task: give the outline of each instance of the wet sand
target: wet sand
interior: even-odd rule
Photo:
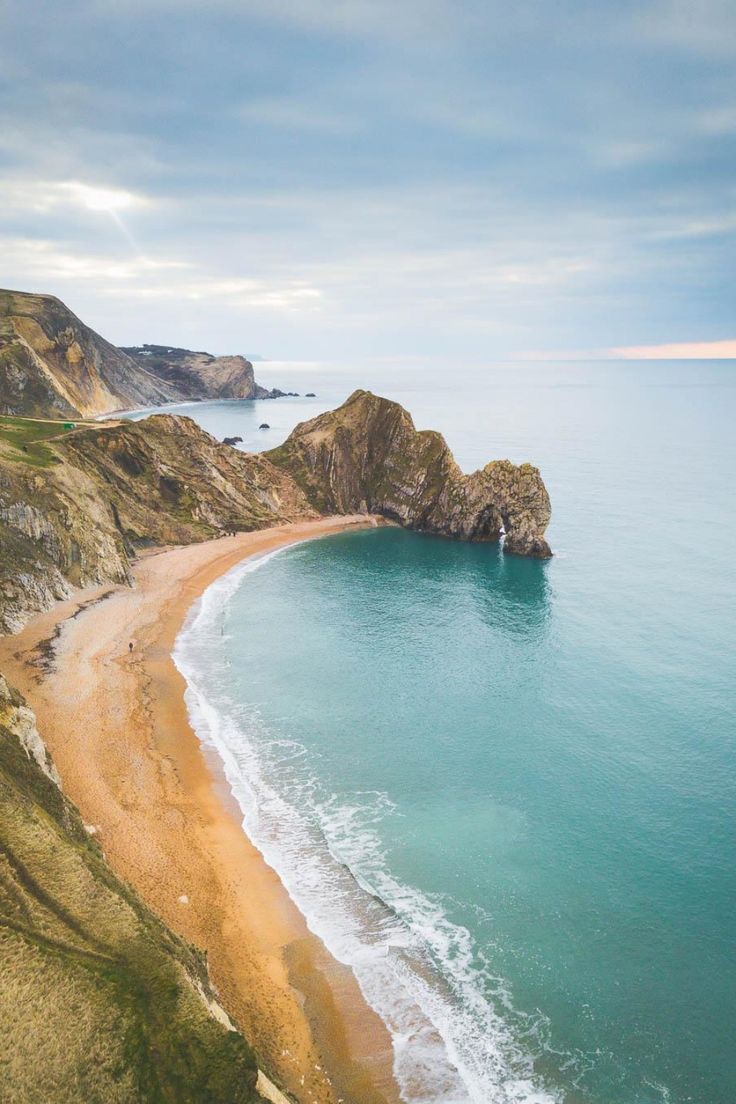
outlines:
[[[377,520],[356,516],[293,524],[146,555],[135,564],[135,588],[107,587],[83,591],[30,622],[21,633],[0,639],[0,670],[26,696],[37,715],[39,729],[56,762],[65,789],[98,836],[111,866],[134,886],[150,907],[187,940],[207,951],[211,975],[224,1006],[254,1046],[264,1071],[305,1104],[395,1104],[400,1097],[391,1071],[392,1055],[388,1031],[363,999],[351,971],[334,960],[311,933],[278,878],[243,832],[240,814],[214,755],[205,756],[189,723],[183,696],[185,685],[171,658],[171,649],[191,605],[216,578],[244,559],[305,539],[372,524]]]

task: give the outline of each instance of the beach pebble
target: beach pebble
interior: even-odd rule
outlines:
[[[184,894],[178,897],[178,902],[183,905],[188,905],[189,901],[189,897]]]

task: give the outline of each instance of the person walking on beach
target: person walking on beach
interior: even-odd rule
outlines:
[[[133,641],[129,642],[129,653],[132,653],[134,646]]]

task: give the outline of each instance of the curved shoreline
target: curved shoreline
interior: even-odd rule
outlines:
[[[208,952],[211,975],[226,1008],[253,1044],[266,1071],[299,1099],[334,1104],[341,1097],[365,1104],[394,1104],[400,1097],[392,1072],[391,1038],[381,1020],[366,1004],[351,971],[331,958],[321,942],[313,936],[280,881],[243,832],[241,813],[227,787],[221,764],[206,753],[190,726],[184,701],[185,683],[170,654],[192,604],[214,580],[245,560],[303,540],[377,523],[375,519],[356,516],[292,524],[143,556],[135,566],[136,588],[104,587],[82,592],[32,621],[17,635],[0,639],[0,668],[28,699],[69,795],[98,835],[112,868],[132,883],[148,904],[176,931]]]

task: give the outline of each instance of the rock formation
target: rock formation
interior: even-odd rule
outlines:
[[[270,391],[255,383],[253,364],[241,355],[217,356],[212,354],[167,346],[146,344],[141,346],[123,347],[121,351],[132,358],[139,366],[166,383],[179,399],[245,399],[282,397],[284,393],[276,389]]]
[[[157,405],[171,400],[169,391],[157,378],[139,367],[136,363],[85,325],[56,297],[0,290],[0,413],[45,417],[93,416],[106,411],[145,405]]]
[[[140,422],[124,422],[116,426],[80,429],[46,446],[52,461],[40,468],[0,443],[0,632],[17,631],[32,612],[47,608],[57,599],[68,597],[71,587],[129,582],[129,561],[138,548],[154,545],[190,543],[233,531],[251,530],[317,514],[290,477],[261,456],[245,453],[220,443],[187,418],[160,414]]]
[[[340,407],[299,425],[282,446],[264,454],[273,464],[289,472],[318,511],[326,513],[368,512],[381,514],[409,528],[467,540],[497,541],[505,533],[505,551],[541,558],[552,555],[544,535],[550,519],[550,501],[538,469],[528,464],[517,466],[506,460],[494,461],[471,475],[462,474],[442,436],[434,431],[417,431],[408,412],[396,403],[359,389]]]
[[[0,290],[0,413],[40,417],[89,417],[117,410],[191,400],[217,398],[240,399],[280,397],[283,393],[277,390],[267,391],[255,382],[252,364],[241,356],[220,357],[170,347],[147,345],[126,350],[114,347],[79,320],[64,304],[52,296]]]
[[[465,540],[498,540],[505,532],[505,550],[541,558],[551,554],[544,535],[550,515],[549,498],[537,468],[496,460],[472,475],[463,475],[439,433],[415,430],[409,414],[395,403],[358,390],[342,407],[298,426],[282,446],[262,455],[243,452],[217,441],[188,417],[160,414],[141,421],[79,428],[21,452],[0,435],[0,632],[16,631],[30,615],[69,595],[72,587],[130,582],[129,562],[138,549],[152,545],[185,544],[236,531],[246,531],[323,514],[370,512],[381,514],[410,528]]]
[[[76,807],[62,793],[54,766],[36,729],[35,718],[22,699],[0,675],[0,952],[4,969],[0,989],[0,1037],[4,1042],[0,1074],[0,1098],[9,1101],[45,1101],[68,1104],[84,1100],[136,1104],[141,1101],[207,1101],[211,1104],[256,1104],[258,1071],[252,1049],[230,1023],[211,988],[203,956],[168,929],[109,868],[97,843],[85,828]]]

